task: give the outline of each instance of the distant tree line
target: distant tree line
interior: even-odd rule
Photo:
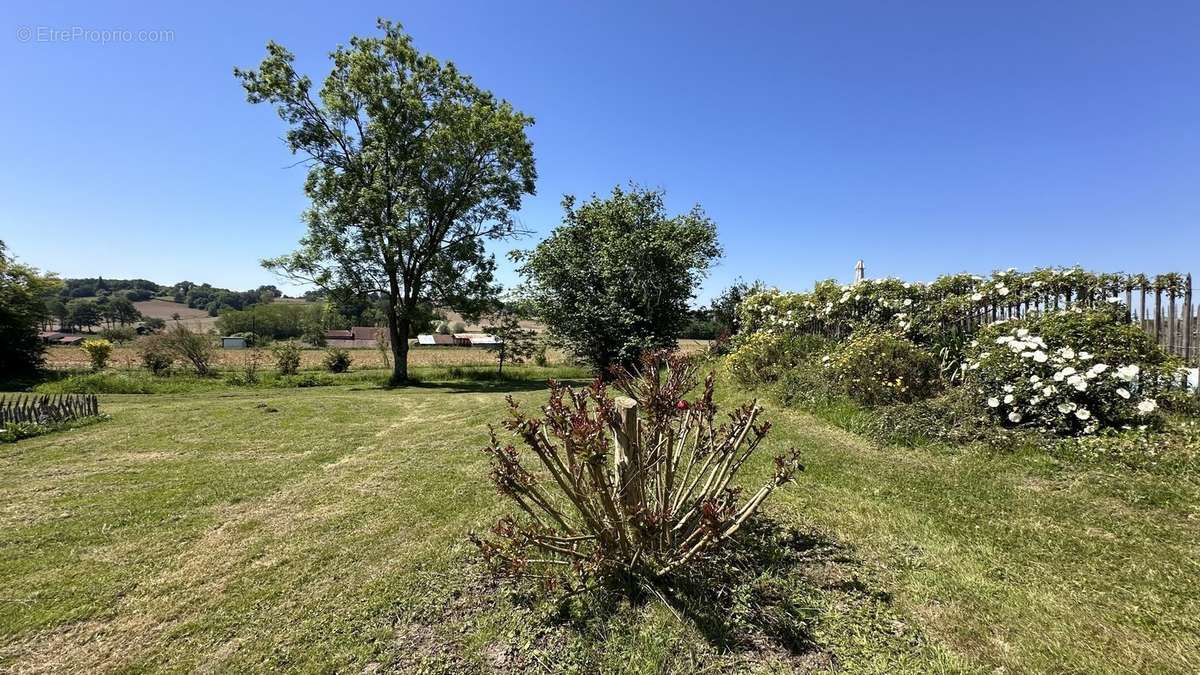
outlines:
[[[172,296],[175,302],[185,304],[190,308],[206,310],[210,316],[217,316],[224,310],[240,310],[253,305],[269,303],[284,295],[275,285],[263,285],[251,290],[239,291],[215,287],[208,283],[198,284],[188,281],[182,281],[166,289],[166,293]]]

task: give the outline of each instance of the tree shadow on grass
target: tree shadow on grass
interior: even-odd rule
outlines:
[[[448,393],[502,393],[525,392],[544,390],[549,388],[548,382],[544,380],[524,379],[486,379],[482,380],[415,381],[400,385],[384,385],[382,389],[397,390],[403,390],[408,389],[419,390],[442,391]],[[569,384],[577,384],[571,380],[562,380]]]

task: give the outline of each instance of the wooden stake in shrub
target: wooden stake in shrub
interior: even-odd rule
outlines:
[[[755,514],[772,491],[802,470],[796,450],[775,458],[774,476],[746,499],[732,481],[770,430],[769,422],[757,422],[762,409],[754,402],[735,408],[725,421],[717,421],[711,374],[705,381],[701,398],[690,402],[683,397],[697,385],[696,365],[681,356],[656,353],[647,357],[638,370],[619,373],[615,386],[627,397],[612,398],[601,378],[580,391],[552,382],[549,400],[538,416],[527,416],[510,397],[511,417],[503,423],[539,461],[537,471],[528,468],[514,445],[500,442],[493,429],[492,442],[485,450],[492,458],[492,479],[501,493],[513,499],[525,518],[504,518],[493,528],[494,538],[472,537],[490,563],[502,574],[556,580],[565,578],[548,572],[561,569],[581,581],[618,578],[653,583],[723,543]]]

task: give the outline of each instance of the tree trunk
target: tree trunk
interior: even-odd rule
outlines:
[[[408,380],[408,370],[407,357],[409,348],[408,341],[409,331],[411,322],[407,315],[399,316],[394,310],[389,313],[389,334],[393,359],[393,371],[389,384],[396,385],[406,384]]]

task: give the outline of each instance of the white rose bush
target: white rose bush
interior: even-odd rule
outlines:
[[[845,398],[865,409],[858,425],[877,438],[928,438],[953,443],[981,442],[994,447],[1033,442],[1052,448],[1107,439],[1101,447],[1118,454],[1127,437],[1174,435],[1177,413],[1195,409],[1197,400],[1181,386],[1180,364],[1130,319],[1129,304],[1146,292],[1177,296],[1183,284],[1181,275],[1094,274],[1078,268],[1042,268],[1031,272],[999,271],[988,277],[967,274],[945,275],[927,284],[893,279],[869,279],[850,284],[822,281],[809,292],[792,293],[771,289],[747,296],[738,309],[742,330],[727,363],[739,384],[769,386],[784,404],[796,402],[816,410]],[[906,364],[934,363],[934,368],[899,367],[895,345],[905,345]],[[798,336],[810,338],[804,349],[791,346]]]
[[[1158,424],[1158,403],[1156,399],[1158,366],[1118,361],[1109,363],[1081,345],[1064,344],[1056,339],[1048,339],[1013,321],[986,328],[973,343],[964,364],[967,385],[982,406],[1005,425],[1040,427],[1059,435],[1087,435],[1102,429]]]

